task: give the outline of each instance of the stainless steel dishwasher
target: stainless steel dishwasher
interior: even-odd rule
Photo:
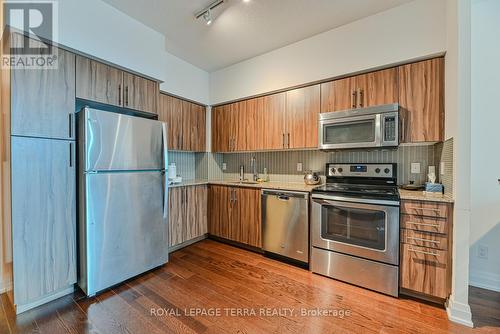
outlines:
[[[262,204],[263,246],[264,251],[269,254],[273,254],[290,259],[294,262],[299,262],[303,264],[308,264],[309,260],[309,193],[291,191],[271,190],[262,190],[261,194]]]

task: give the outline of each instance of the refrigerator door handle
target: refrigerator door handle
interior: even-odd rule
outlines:
[[[164,192],[163,213],[163,217],[167,219],[168,211],[168,157],[167,136],[167,130],[166,123],[162,122],[162,134],[164,161]]]

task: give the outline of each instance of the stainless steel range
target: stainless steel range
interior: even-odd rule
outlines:
[[[311,230],[311,271],[393,296],[398,296],[399,260],[399,218],[400,204],[397,186],[397,164],[326,164],[327,184],[314,188],[312,195]]]

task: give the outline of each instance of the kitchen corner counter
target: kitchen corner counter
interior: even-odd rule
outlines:
[[[212,180],[207,182],[210,184],[239,187],[245,187],[262,189],[266,189],[285,190],[292,191],[311,192],[314,187],[319,185],[307,185],[303,183],[299,182],[294,183],[282,182],[262,182],[254,184],[244,183],[239,183],[236,179],[235,181],[225,180]]]
[[[444,194],[446,195],[440,194],[428,194],[423,191],[413,191],[401,189],[399,189],[400,198],[403,200],[413,200],[424,201],[435,202],[450,203],[454,203],[454,199],[450,195]]]

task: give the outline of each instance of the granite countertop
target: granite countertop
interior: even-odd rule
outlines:
[[[399,189],[400,198],[403,200],[410,200],[429,201],[434,202],[453,203],[454,201],[453,197],[449,195],[445,194],[444,195],[439,193],[434,194],[425,192],[420,190],[416,191],[407,190],[403,189]]]
[[[263,182],[255,184],[241,183],[237,180],[217,180],[197,179],[192,180],[186,180],[180,183],[172,184],[169,185],[170,188],[191,186],[207,184],[223,185],[230,186],[245,187],[263,189],[275,189],[307,192],[311,192],[313,188],[318,185],[307,185],[301,182],[292,183],[290,182]]]

